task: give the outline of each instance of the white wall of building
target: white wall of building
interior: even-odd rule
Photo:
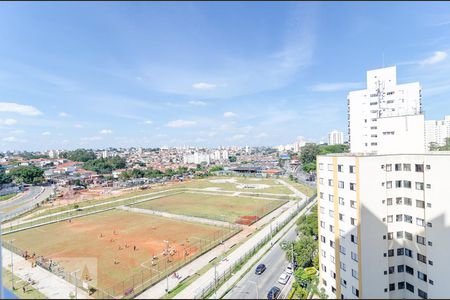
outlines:
[[[444,120],[425,120],[425,143],[426,147],[430,147],[430,143],[435,143],[440,146],[445,145],[445,139],[450,137],[450,116],[445,116]]]
[[[343,132],[338,131],[336,130],[332,130],[328,135],[328,144],[330,145],[343,144],[344,142],[344,136]]]

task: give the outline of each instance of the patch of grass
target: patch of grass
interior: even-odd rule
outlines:
[[[18,194],[19,193],[15,193],[11,194],[2,196],[0,196],[0,201],[4,201],[10,199]]]
[[[47,299],[47,297],[32,286],[32,285],[16,276],[14,276],[14,291],[12,290],[11,279],[11,272],[3,267],[3,285],[21,299]],[[25,287],[25,293],[23,288],[23,287]]]

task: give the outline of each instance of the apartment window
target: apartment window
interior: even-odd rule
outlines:
[[[351,242],[352,242],[356,244],[358,243],[357,237],[355,235],[351,234]]]
[[[429,170],[431,169],[431,166],[430,165],[426,165],[426,169]]]
[[[340,197],[339,198],[339,203],[340,205],[344,205],[344,198]]]
[[[413,293],[414,293],[414,286],[407,282],[406,283],[406,289]]]
[[[423,281],[427,282],[427,275],[419,271],[417,273],[418,278]]]
[[[399,273],[403,273],[405,268],[404,269],[405,265],[398,265],[397,268],[397,272]]]
[[[387,181],[386,183],[386,187],[387,189],[391,189],[392,187],[392,181]]]
[[[320,199],[323,199],[324,195],[324,193],[322,192],[320,192]]]
[[[326,243],[326,239],[325,236],[321,235],[321,242]]]
[[[328,164],[328,171],[332,171],[333,169],[333,165],[332,164]]]
[[[433,265],[433,261],[431,260],[429,260],[428,263],[429,265]]]
[[[346,264],[342,262],[340,262],[340,268],[344,271],[346,271]]]
[[[411,171],[411,164],[403,164],[403,170],[406,171]]]
[[[402,180],[396,180],[395,183],[395,187],[397,188],[401,188],[402,186]]]
[[[352,286],[352,292],[355,296],[359,297],[359,290]]]
[[[329,245],[330,243],[330,247],[334,249],[335,247],[335,242],[330,240],[329,243],[330,241]]]
[[[424,184],[421,182],[416,182],[416,190],[423,190],[424,188]]]
[[[388,240],[392,240],[393,238],[393,233],[392,232],[388,232],[387,236],[388,238]]]
[[[405,249],[405,255],[409,257],[412,257],[412,251],[410,249],[406,248]]]
[[[402,239],[403,237],[403,231],[397,231],[397,239]]]
[[[433,245],[431,241],[428,241],[428,246],[432,246]]]
[[[338,172],[343,172],[343,165],[338,165]]]
[[[426,188],[429,189],[431,188],[431,184],[426,184]]]
[[[354,183],[350,183],[350,190],[355,191],[356,187],[356,184]]]
[[[323,215],[325,213],[325,209],[322,205],[320,208],[320,211]]]
[[[352,260],[355,260],[353,261],[358,262],[358,257],[357,253],[353,252],[351,252],[351,256]]]
[[[330,261],[333,263],[335,263],[335,257],[331,255],[330,256]],[[333,274],[332,270],[331,273]],[[335,278],[334,276],[333,278]],[[334,275],[335,277],[335,274]]]
[[[390,266],[388,269],[388,273],[391,274],[393,274],[395,271],[395,267],[394,266]]]
[[[329,231],[333,233],[334,233],[334,226],[333,225],[329,225]]]
[[[342,239],[345,239],[345,231],[343,230],[339,230],[339,234]]]
[[[334,211],[333,210],[329,210],[329,215],[330,217],[334,217]]]
[[[412,224],[412,220],[413,220],[412,216],[408,215],[405,214],[404,217],[405,222],[410,223]]]
[[[429,278],[429,283],[432,285],[434,285],[434,281],[430,279]]]
[[[323,184],[323,178],[319,178],[319,183],[322,184]]]
[[[335,294],[336,292],[336,288],[332,286],[332,293]]]
[[[356,225],[356,219],[352,217],[350,218],[351,224],[352,225]]]
[[[408,240],[412,241],[412,234],[408,232],[405,231],[405,238]]]
[[[321,251],[321,256],[325,258],[326,258],[326,251],[322,250]]]
[[[389,283],[389,291],[394,291],[395,289],[395,283],[391,283],[390,285]]]
[[[402,282],[398,282],[398,287],[399,291],[400,289],[404,289],[405,287],[405,283],[403,280]]]
[[[351,207],[356,209],[356,201],[352,200],[350,200],[350,205]]]
[[[427,260],[426,261],[426,256],[423,255],[418,253],[417,256],[417,260],[421,262],[426,264]]]
[[[342,181],[338,181],[338,188],[344,188],[344,182]]]
[[[389,249],[388,251],[388,255],[389,257],[393,257],[394,255],[394,249]]]
[[[412,206],[412,199],[410,198],[405,197],[404,200],[404,205]]]
[[[323,264],[321,264],[321,267],[322,271],[326,272],[326,266]]]
[[[406,188],[411,188],[411,181],[405,180],[403,182],[403,187]]]
[[[340,252],[345,255],[346,254],[346,250],[345,247],[344,248],[341,244],[340,246]]]
[[[401,214],[397,215],[396,216],[396,222],[402,222],[403,215]]]
[[[418,172],[422,172],[424,171],[424,167],[423,164],[415,164],[415,171]]]
[[[322,170],[323,170],[323,163],[319,163],[319,169]]]
[[[420,218],[416,218],[416,224],[419,226],[425,227],[425,220]]]
[[[344,221],[344,215],[340,213],[339,214],[339,219],[340,221]]]
[[[411,274],[409,275],[414,275],[414,271],[413,268],[412,268],[407,265],[405,265],[405,269],[406,273]]]
[[[425,208],[425,202],[421,200],[416,200],[416,207],[421,208]]]
[[[403,256],[404,254],[404,248],[397,248],[397,256]]]
[[[428,202],[427,205],[428,208],[431,208],[432,206],[432,204]]]
[[[424,245],[425,245],[425,241],[426,241],[425,237],[418,235],[416,237],[417,243]]]
[[[427,293],[419,289],[418,290],[418,296],[422,298],[423,299],[427,299]]]
[[[395,171],[401,171],[402,169],[402,164],[398,163],[396,164],[395,165]]]
[[[355,166],[351,165],[349,167],[349,173],[353,173],[351,174],[355,173]]]
[[[397,205],[401,205],[402,203],[402,198],[401,197],[397,197],[396,199],[396,203]]]
[[[341,285],[345,287],[347,286],[347,284],[346,280],[345,280],[341,278]]]
[[[387,198],[387,202],[386,200],[387,204],[388,205],[392,205],[392,198]]]
[[[387,172],[391,172],[392,170],[392,165],[390,164],[386,164],[386,170]]]
[[[393,215],[388,215],[387,218],[387,223],[392,223],[393,221]]]
[[[329,201],[332,202],[334,201],[334,196],[333,195],[329,195]]]
[[[432,227],[432,223],[431,222],[427,222],[427,226],[430,227]]]
[[[328,179],[328,185],[331,186],[333,185],[333,180],[332,179]]]
[[[356,279],[358,279],[358,272],[356,270],[352,269],[352,276]]]

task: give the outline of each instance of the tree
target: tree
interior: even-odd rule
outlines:
[[[44,181],[43,175],[44,171],[41,169],[35,166],[21,166],[11,170],[9,174],[14,181],[18,183],[34,184],[38,184]]]
[[[112,156],[114,157],[102,158],[98,159],[90,160],[84,163],[83,167],[84,169],[94,171],[101,174],[110,173],[114,170],[119,169],[125,168],[126,166],[126,161],[125,159],[118,156]]]
[[[316,170],[316,162],[309,162],[311,163],[303,164],[302,166],[302,170],[307,173],[309,173]]]
[[[224,169],[223,166],[218,166],[220,165],[211,167],[209,171],[212,172],[218,171],[222,171]]]
[[[236,162],[237,160],[236,156],[229,156],[229,161],[232,162]]]
[[[0,184],[4,184],[12,182],[12,179],[10,175],[5,173],[4,171],[0,171]]]
[[[349,152],[349,146],[344,144],[337,144],[335,145],[326,145],[320,146],[320,154],[338,153],[344,153]]]
[[[95,154],[92,150],[80,149],[75,149],[77,150],[64,152],[59,155],[63,158],[65,158],[71,160],[71,161],[86,162],[90,160],[94,160],[96,159],[96,155]]]
[[[306,164],[314,162],[314,164],[316,160],[316,156],[320,153],[320,149],[319,145],[311,143],[307,143],[301,150],[300,156],[300,160],[302,164]]]

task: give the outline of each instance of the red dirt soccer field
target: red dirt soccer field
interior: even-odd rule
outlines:
[[[6,241],[13,240],[16,247],[26,251],[31,255],[34,251],[37,256],[49,258],[60,263],[66,273],[79,269],[78,278],[90,277],[89,285],[105,291],[110,295],[119,296],[141,283],[149,285],[148,279],[153,276],[155,281],[159,270],[164,270],[168,257],[172,261],[169,265],[189,259],[197,253],[205,250],[207,246],[220,242],[220,234],[230,234],[230,231],[224,228],[179,221],[150,215],[134,213],[118,210],[111,211],[74,219],[31,229],[11,234],[4,237]],[[162,255],[167,248],[165,240],[169,240],[169,247],[177,250],[171,254]],[[152,255],[159,256],[152,266]]]

